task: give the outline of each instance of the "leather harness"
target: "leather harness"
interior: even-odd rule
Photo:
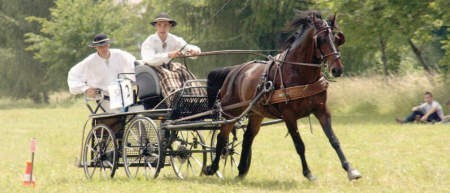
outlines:
[[[270,93],[270,97],[269,103],[271,104],[275,104],[284,102],[288,102],[290,101],[308,97],[318,94],[328,89],[328,82],[325,77],[322,76],[320,79],[315,82],[311,84],[289,87],[282,89],[277,89]]]
[[[269,73],[272,66],[275,66],[274,79],[273,81],[276,81],[278,75],[281,83],[279,89],[273,90],[273,85],[271,89],[264,89],[266,92],[264,99],[265,100],[262,104],[268,111],[273,116],[281,118],[283,116],[275,104],[283,103],[283,102],[287,104],[292,101],[316,95],[321,93],[327,90],[329,83],[325,77],[321,74],[320,78],[316,81],[314,83],[289,87],[285,87],[284,84],[282,74],[282,65],[286,63],[288,64],[297,65],[317,67],[321,68],[321,65],[312,64],[308,63],[292,62],[285,61],[285,58],[290,48],[289,49],[280,54],[275,57],[268,56],[267,58],[270,60],[265,68],[262,76],[262,80],[258,87],[264,87],[265,84],[272,81],[269,78]],[[239,108],[249,105],[250,101],[243,101],[238,103],[230,105],[225,106],[221,108],[222,112]],[[326,25],[314,35],[314,44],[313,49],[318,48],[316,37],[317,39],[318,34],[322,33],[326,31],[330,32],[330,28],[326,22],[322,22]],[[336,61],[340,56],[333,44],[333,53],[324,54],[319,48],[322,58],[322,60],[327,57],[333,55]],[[262,114],[262,113],[252,108],[252,112],[258,114]]]

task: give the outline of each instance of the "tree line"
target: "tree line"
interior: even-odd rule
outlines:
[[[431,75],[448,76],[450,64],[449,13],[446,9],[450,3],[444,0],[419,1],[401,0],[396,1],[382,0],[345,0],[341,1],[277,0],[144,0],[137,4],[122,0],[18,0],[14,1],[0,0],[0,22],[2,26],[0,36],[0,96],[19,98],[30,98],[37,103],[48,102],[48,97],[51,92],[67,89],[66,83],[67,73],[70,68],[95,50],[87,46],[95,35],[102,32],[108,34],[114,41],[112,46],[123,49],[140,58],[140,44],[155,30],[148,24],[161,11],[167,12],[180,23],[172,31],[194,45],[199,45],[203,51],[230,49],[261,49],[265,50],[280,49],[285,39],[292,33],[285,26],[294,15],[294,9],[304,10],[313,9],[322,11],[325,16],[337,13],[339,28],[346,35],[346,42],[340,49],[346,69],[346,75],[359,75],[367,73],[396,74],[411,70],[424,71]],[[197,60],[186,60],[189,66],[198,76],[203,77],[211,70],[218,67],[237,64],[257,58],[243,55],[218,56],[202,57]],[[277,52],[267,52],[273,55]]]

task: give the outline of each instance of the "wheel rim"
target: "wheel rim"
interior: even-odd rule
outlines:
[[[125,170],[128,177],[133,178],[143,175],[147,178],[157,178],[160,169],[161,151],[159,133],[157,129],[156,125],[151,119],[142,117],[135,120],[128,126],[125,132],[124,136],[123,157]]]
[[[185,179],[190,177],[197,176],[201,175],[204,167],[206,163],[206,158],[207,154],[204,139],[200,131],[178,131],[176,134],[176,139],[171,143],[170,150],[170,159],[172,167],[176,175],[181,179]]]
[[[117,154],[116,149],[115,138],[110,130],[107,126],[103,125],[98,125],[92,129],[87,138],[85,144],[83,160],[83,164],[85,172],[87,178],[92,178],[97,172],[100,177],[107,178],[111,178],[114,176],[117,165]]]
[[[226,142],[225,148],[222,152],[220,156],[219,169],[216,173],[217,176],[221,178],[232,178],[238,174],[238,167],[242,146],[243,134],[246,130],[242,128],[234,128],[232,134],[231,132]],[[210,153],[211,162],[215,160],[216,154],[215,148],[217,141],[217,136],[220,130],[215,130],[210,132],[211,146],[212,151]]]

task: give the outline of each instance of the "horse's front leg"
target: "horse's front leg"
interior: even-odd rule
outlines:
[[[212,164],[211,165],[206,167],[204,171],[204,174],[208,175],[212,175],[216,173],[219,168],[219,164],[221,156],[224,151],[225,146],[228,139],[228,137],[234,125],[235,124],[226,124],[228,125],[223,125],[221,129],[219,134],[217,136],[216,150],[215,153],[216,155],[214,160],[212,160]]]
[[[306,160],[305,151],[305,146],[298,130],[297,122],[296,118],[293,117],[294,113],[289,113],[284,115],[286,125],[293,141],[297,152],[300,157],[303,171],[303,174],[308,180],[313,181],[316,179],[312,174],[309,168]]]
[[[322,127],[324,132],[329,140],[330,143],[335,150],[341,162],[342,166],[347,173],[349,180],[353,180],[358,179],[362,177],[358,170],[355,169],[351,167],[351,165],[347,160],[340,146],[340,143],[333,130],[331,124],[331,116],[329,111],[327,107],[323,107],[325,108],[321,111],[314,113],[315,115],[318,119]]]

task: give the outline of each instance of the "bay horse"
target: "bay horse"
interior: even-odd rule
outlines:
[[[237,66],[228,73],[220,90],[219,96],[222,107],[252,100],[261,89],[261,83],[265,77],[272,82],[275,90],[281,90],[302,85],[311,85],[324,77],[321,71],[321,63],[326,61],[329,70],[334,77],[339,77],[343,71],[343,65],[337,47],[343,43],[344,37],[341,32],[336,34],[333,30],[337,24],[335,15],[328,20],[322,19],[319,11],[300,11],[290,24],[291,29],[297,29],[296,33],[288,39],[283,59],[276,61],[271,64],[263,61],[256,61]],[[335,150],[341,162],[343,168],[347,173],[349,180],[357,179],[361,177],[360,173],[349,164],[341,148],[339,141],[332,129],[330,112],[326,105],[327,97],[326,88],[313,95],[292,100],[288,99],[275,103],[267,103],[268,100],[261,99],[255,104],[248,115],[248,125],[244,135],[240,162],[238,166],[239,177],[245,177],[250,168],[253,141],[260,129],[263,118],[280,118],[285,122],[296,149],[300,157],[304,176],[309,180],[315,179],[308,166],[305,156],[305,147],[297,127],[297,120],[313,113],[318,120],[331,145]],[[212,163],[203,170],[206,175],[214,175],[219,168],[220,155],[224,148],[229,135],[233,128],[234,124],[223,124],[217,137],[216,156]],[[236,109],[224,110],[225,115],[238,117],[248,105]],[[263,98],[269,99],[269,94]]]

